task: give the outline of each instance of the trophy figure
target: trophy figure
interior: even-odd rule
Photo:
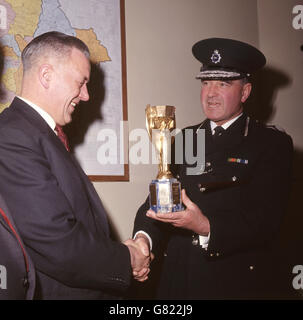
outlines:
[[[153,106],[147,105],[146,110],[146,125],[149,136],[156,149],[159,161],[157,178],[151,182],[149,188],[150,192],[149,196],[150,204],[150,208],[157,213],[159,212],[163,213],[180,211],[183,210],[181,198],[181,187],[180,183],[172,174],[170,170],[170,165],[171,143],[174,137],[171,137],[171,132],[176,128],[175,111],[175,107],[171,106]]]

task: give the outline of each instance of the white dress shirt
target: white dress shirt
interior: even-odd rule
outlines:
[[[222,125],[221,126],[222,128],[226,130],[229,126],[237,120],[243,113],[241,113],[241,114],[234,118],[228,121]],[[214,129],[218,126],[215,122],[211,121],[210,122],[211,129],[212,131],[212,136],[215,133]]]

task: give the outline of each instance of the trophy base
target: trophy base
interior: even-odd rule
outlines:
[[[182,205],[181,194],[181,185],[179,181],[174,178],[170,178],[172,179],[152,180],[149,187],[150,189],[149,199],[150,203],[150,209],[157,213],[164,213],[180,211],[184,210]]]

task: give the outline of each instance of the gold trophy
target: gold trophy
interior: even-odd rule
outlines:
[[[179,211],[183,210],[181,198],[181,184],[172,174],[170,170],[170,164],[171,144],[173,141],[174,137],[171,137],[171,132],[176,128],[175,111],[175,106],[153,106],[147,105],[146,110],[146,125],[149,136],[157,152],[159,161],[157,178],[151,182],[149,188],[150,192],[149,196],[150,204],[150,208],[157,213],[159,212],[163,213]]]

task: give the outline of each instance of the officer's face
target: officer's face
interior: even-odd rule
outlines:
[[[207,118],[213,121],[218,125],[221,125],[239,115],[243,110],[242,103],[244,103],[248,97],[252,88],[250,83],[243,84],[241,80],[224,81],[212,80],[207,80],[202,82],[201,95],[201,102],[203,110]]]

